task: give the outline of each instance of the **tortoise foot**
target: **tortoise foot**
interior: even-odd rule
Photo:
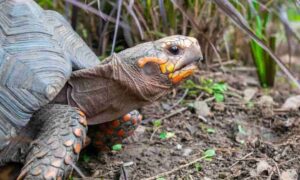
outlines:
[[[25,164],[18,178],[19,179],[67,179],[78,159],[79,154],[83,146],[85,137],[86,137],[87,126],[85,117],[83,113],[71,107],[62,105],[54,105],[50,106],[47,106],[34,115],[34,121],[39,122],[41,127],[36,140],[32,142],[31,147],[25,161]]]
[[[142,120],[142,116],[140,114],[137,110],[135,110],[113,121],[89,127],[89,135],[92,139],[92,143],[94,147],[98,149],[100,151],[106,151],[111,149],[113,145],[122,143],[123,140],[128,137],[132,135],[137,127],[138,127]]]

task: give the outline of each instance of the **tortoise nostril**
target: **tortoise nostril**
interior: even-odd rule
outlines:
[[[201,56],[200,62],[202,62],[202,63],[206,61],[205,57]]]
[[[199,62],[203,62],[204,60],[205,59],[201,56],[200,56],[194,61]]]

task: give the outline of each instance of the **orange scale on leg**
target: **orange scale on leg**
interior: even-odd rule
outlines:
[[[120,124],[119,120],[114,120],[114,122],[113,120],[111,124],[112,126],[113,127],[119,127],[120,125]]]
[[[131,119],[131,115],[129,114],[127,114],[123,116],[123,121],[127,122],[128,121]]]
[[[125,135],[125,131],[122,129],[118,131],[117,134],[119,137],[123,137]]]

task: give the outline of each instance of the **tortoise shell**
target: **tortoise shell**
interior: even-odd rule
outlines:
[[[60,91],[70,77],[73,70],[88,68],[97,65],[99,62],[96,56],[76,33],[72,29],[66,20],[59,14],[53,11],[45,10],[41,9],[33,0],[0,0],[0,151],[8,142],[6,139],[15,135],[19,129],[25,126],[30,120],[34,112],[50,102]]]

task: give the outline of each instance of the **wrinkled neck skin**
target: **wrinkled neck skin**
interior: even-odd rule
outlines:
[[[86,115],[90,125],[97,124],[113,120],[133,110],[157,100],[168,93],[170,89],[170,85],[163,85],[149,77],[142,74],[135,68],[128,63],[123,63],[125,57],[124,55],[120,58],[118,54],[115,54],[103,61],[104,62],[93,68],[89,69],[85,69],[73,72],[72,76],[65,87],[55,102],[63,101],[72,106],[77,107],[83,111]]]

